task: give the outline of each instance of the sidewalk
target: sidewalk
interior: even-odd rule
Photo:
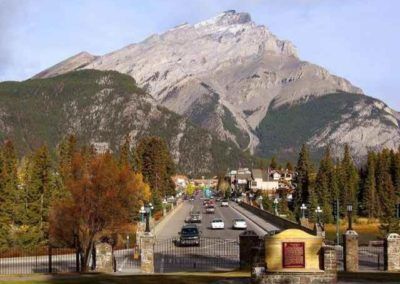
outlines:
[[[230,205],[231,207],[242,215],[248,218],[249,219],[259,227],[266,232],[266,234],[272,231],[279,230],[281,230],[279,228],[269,223],[263,219],[255,215],[242,207],[236,203],[235,202],[231,202]]]

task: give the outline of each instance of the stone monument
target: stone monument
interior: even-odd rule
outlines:
[[[289,229],[272,236],[265,236],[265,274],[256,278],[254,282],[264,284],[287,283],[300,283],[304,284],[315,283],[336,283],[336,271],[328,270],[324,272],[324,260],[323,237],[312,235],[298,229]]]
[[[96,271],[109,273],[114,271],[113,252],[112,246],[109,243],[103,242],[99,243],[96,243],[95,247],[96,253]]]

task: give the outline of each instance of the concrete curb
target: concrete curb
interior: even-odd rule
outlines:
[[[266,229],[256,221],[253,220],[249,215],[244,213],[236,208],[236,206],[239,206],[235,204],[235,206],[231,206],[234,210],[248,219],[257,226],[265,232],[266,232],[266,236],[269,232],[270,231]],[[242,207],[240,207],[244,209],[244,211],[248,212],[247,210]],[[249,212],[249,213],[253,214],[250,212]]]
[[[174,210],[169,212],[160,222],[155,225],[154,231],[155,237],[160,232],[165,225],[165,223],[171,219],[173,215],[175,215],[182,207],[184,203],[184,201],[181,202],[181,203],[174,208]]]

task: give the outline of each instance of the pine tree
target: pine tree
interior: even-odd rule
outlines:
[[[77,139],[74,135],[70,135],[68,136],[62,140],[58,146],[58,171],[63,181],[70,177],[71,171],[71,164],[73,155],[78,151],[77,143]]]
[[[9,222],[14,225],[20,224],[21,206],[21,193],[18,187],[18,183],[17,168],[18,162],[14,146],[12,142],[9,140],[3,144],[1,151],[2,158],[0,180],[0,192],[3,201],[0,209]]]
[[[274,170],[278,168],[278,165],[275,157],[274,155],[271,159],[271,161],[269,167]]]
[[[310,188],[310,176],[312,172],[312,167],[309,156],[309,152],[307,146],[303,145],[300,153],[295,171],[296,171],[296,175],[294,179],[294,183],[296,184],[296,189],[294,195],[294,211],[297,218],[299,218],[301,213],[300,207],[303,203],[306,204],[309,202]]]
[[[344,216],[346,213],[346,205],[351,204],[354,209],[354,213],[357,214],[358,210],[358,203],[359,181],[359,176],[358,171],[352,159],[349,146],[346,143],[344,150],[344,155],[342,160],[340,164],[340,196],[341,212]]]
[[[375,173],[376,163],[376,155],[372,152],[368,152],[367,168],[366,175],[364,183],[363,190],[362,202],[365,213],[368,217],[368,218],[372,218],[377,217],[380,211],[376,187],[376,177]]]
[[[175,195],[175,187],[171,177],[174,174],[175,170],[174,164],[167,147],[166,143],[160,137],[144,137],[139,143],[137,147],[138,166],[138,170],[142,172],[144,179],[150,186],[152,193],[153,203],[156,208],[160,207],[162,199],[170,195]]]
[[[51,163],[49,153],[46,146],[42,146],[36,150],[31,159],[29,166],[28,181],[26,185],[27,191],[27,198],[26,218],[25,223],[31,226],[39,228],[42,241],[46,238],[48,230],[48,216],[52,194],[51,182],[52,172]]]
[[[293,166],[289,160],[286,164],[286,169],[289,171],[293,171]]]

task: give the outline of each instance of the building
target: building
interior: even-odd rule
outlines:
[[[254,191],[259,190],[265,191],[269,191],[273,192],[279,188],[279,180],[275,180],[273,176],[267,170],[257,169],[253,169],[252,172],[252,180],[250,185],[250,189]]]

